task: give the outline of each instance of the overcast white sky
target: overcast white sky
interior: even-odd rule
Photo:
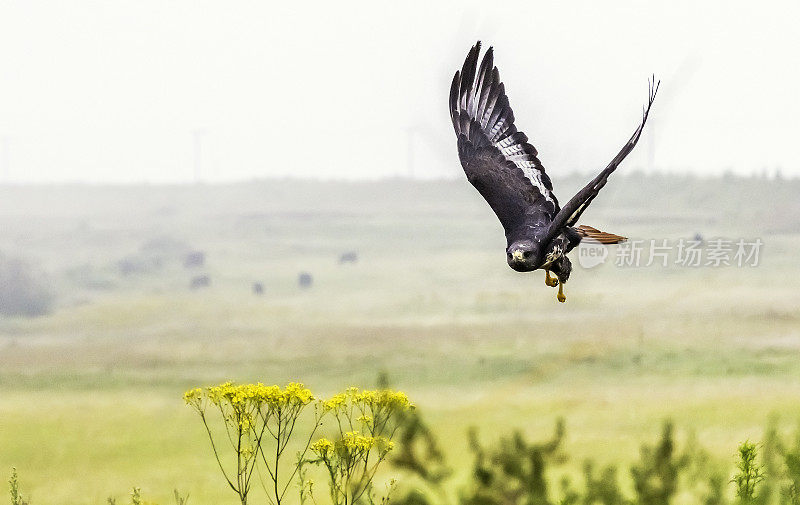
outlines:
[[[662,91],[653,111],[654,146],[648,136],[626,162],[628,171],[647,166],[650,148],[656,169],[713,174],[728,169],[743,173],[781,168],[784,174],[800,175],[798,83],[800,79],[800,2],[677,1],[663,2],[623,1],[420,2],[342,1],[269,2],[175,1],[16,1],[0,0],[0,181],[177,182],[193,180],[197,142],[201,177],[209,181],[276,176],[339,178],[376,178],[413,173],[420,178],[459,176],[460,170],[447,109],[448,88],[453,74],[476,39],[495,46],[497,63],[520,128],[530,136],[551,176],[600,170],[637,126],[651,72],[662,78]]]

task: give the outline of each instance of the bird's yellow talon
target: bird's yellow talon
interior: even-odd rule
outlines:
[[[557,297],[558,301],[562,303],[566,302],[566,297],[563,292],[563,283],[559,283],[559,291]]]
[[[559,282],[558,282],[557,278],[552,278],[550,275],[550,271],[546,269],[546,275],[545,284],[550,287],[555,287],[557,286]]]

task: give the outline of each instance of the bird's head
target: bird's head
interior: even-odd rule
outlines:
[[[532,271],[539,267],[541,260],[540,247],[539,243],[533,241],[528,239],[516,241],[510,244],[507,249],[507,262],[512,269],[522,272]]]

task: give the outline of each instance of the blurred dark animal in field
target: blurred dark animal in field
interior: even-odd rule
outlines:
[[[31,265],[20,259],[6,257],[0,253],[0,315],[11,316],[35,317],[51,313],[55,298],[43,273],[37,270]]]
[[[131,259],[127,259],[118,260],[117,267],[121,275],[129,275],[138,271],[139,270],[136,263]]]
[[[702,234],[698,232],[694,234],[694,241],[701,243],[705,242],[704,241],[704,238]]]
[[[349,252],[342,253],[339,258],[339,264],[353,263],[357,263],[358,259],[358,255],[356,251],[347,251]]]
[[[194,290],[209,287],[211,283],[211,278],[207,275],[203,275],[199,276],[196,276],[191,279],[190,285],[190,289]]]
[[[264,287],[262,283],[260,282],[256,282],[252,284],[252,290],[253,294],[258,295],[263,295],[264,293]]]
[[[203,267],[205,264],[205,252],[201,251],[193,251],[185,255],[184,262],[184,268],[194,268]]]
[[[310,288],[313,284],[313,278],[311,274],[307,272],[301,272],[298,277],[298,283],[299,287],[304,288]]]
[[[562,208],[553,192],[552,183],[538,157],[538,152],[528,141],[527,136],[515,127],[515,119],[497,69],[493,63],[493,49],[489,48],[478,67],[479,41],[470,51],[461,70],[455,73],[450,90],[449,109],[457,140],[459,158],[468,180],[484,198],[498,217],[505,231],[507,242],[506,252],[508,265],[516,271],[527,272],[542,269],[546,272],[545,284],[552,287],[559,286],[558,300],[564,303],[563,285],[569,278],[572,266],[566,255],[586,237],[602,244],[611,244],[624,241],[625,237],[602,232],[587,226],[576,227],[578,219],[606,183],[609,176],[632,150],[640,138],[658,89],[655,79],[649,83],[648,101],[641,122],[629,140],[604,170],[582,189]],[[556,280],[550,277],[550,271],[556,274]]]

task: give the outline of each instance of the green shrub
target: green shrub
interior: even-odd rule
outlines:
[[[558,420],[554,434],[550,441],[542,443],[529,443],[520,431],[516,431],[509,437],[500,438],[498,446],[486,449],[479,443],[476,429],[470,430],[470,446],[475,457],[471,488],[462,495],[460,501],[462,505],[549,505],[548,488],[545,472],[548,461],[560,461],[562,457],[559,451],[565,432],[563,420]]]
[[[12,468],[12,472],[9,481],[9,486],[11,498],[11,505],[28,505],[28,501],[24,500],[20,493],[17,473],[16,468]]]
[[[640,452],[640,462],[631,467],[631,474],[636,494],[636,502],[640,505],[668,505],[677,490],[680,469],[686,466],[686,460],[675,456],[673,433],[673,426],[669,421],[663,425],[661,441],[655,446],[643,445]]]
[[[736,495],[742,503],[753,503],[756,499],[756,487],[764,478],[763,467],[756,461],[757,457],[757,450],[756,445],[747,441],[739,446],[738,453],[739,457],[737,464],[737,472],[732,480],[735,485],[736,491]]]
[[[411,409],[400,413],[398,421],[399,428],[396,437],[399,443],[399,448],[390,459],[390,463],[399,470],[406,472],[412,481],[417,481],[436,497],[438,502],[444,502],[446,493],[442,484],[452,475],[452,470],[447,464],[434,433],[424,421],[418,409]],[[426,505],[433,503],[421,489],[408,489],[399,497],[393,499],[392,503],[396,505]]]
[[[585,495],[579,501],[584,505],[591,505],[595,504],[610,505],[621,505],[626,502],[618,485],[617,472],[616,467],[612,466],[607,466],[600,472],[599,476],[595,475],[593,462],[587,461],[584,465]]]

